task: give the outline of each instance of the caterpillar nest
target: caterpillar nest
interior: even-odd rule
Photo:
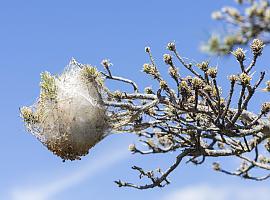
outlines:
[[[64,72],[59,76],[54,76],[47,72],[41,73],[40,95],[36,103],[30,107],[21,107],[20,112],[28,131],[40,140],[46,147],[56,155],[65,160],[71,160],[80,159],[81,156],[88,154],[89,150],[105,137],[109,132],[110,126],[108,118],[106,114],[107,110],[103,103],[103,80],[96,68],[88,65],[79,64],[73,59],[66,68]]]

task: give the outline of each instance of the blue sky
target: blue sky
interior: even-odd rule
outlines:
[[[263,199],[270,195],[269,181],[257,183],[215,173],[211,169],[211,162],[199,167],[185,164],[176,170],[171,177],[172,184],[165,188],[145,191],[116,187],[113,181],[120,178],[130,181],[138,181],[136,174],[129,168],[135,164],[150,169],[160,167],[165,167],[173,161],[174,155],[170,154],[158,156],[143,156],[131,155],[127,149],[129,143],[137,142],[137,138],[130,134],[112,135],[108,137],[94,148],[90,153],[80,161],[62,163],[61,159],[54,156],[31,135],[26,132],[19,116],[19,107],[32,104],[38,98],[40,73],[45,70],[54,73],[60,73],[73,56],[80,62],[99,66],[102,58],[109,58],[113,64],[113,74],[129,77],[140,83],[141,88],[152,83],[141,71],[143,63],[148,62],[147,56],[144,52],[144,46],[150,46],[158,62],[162,62],[162,56],[166,51],[165,47],[168,41],[175,41],[181,54],[192,61],[201,61],[209,57],[199,51],[199,44],[208,37],[212,30],[223,30],[222,26],[211,20],[209,13],[233,1],[218,0],[190,1],[169,0],[167,1],[151,0],[126,1],[122,0],[110,1],[106,0],[92,1],[81,0],[77,1],[63,0],[54,1],[14,0],[6,1],[0,0],[0,36],[1,40],[0,51],[0,59],[1,123],[0,155],[1,159],[0,170],[0,199],[11,200],[27,200],[116,199],[199,200],[211,200],[212,192],[217,192],[221,195],[212,199],[219,200],[231,199],[233,193],[237,195],[239,200],[244,199],[243,194],[249,195],[246,199],[255,197],[251,195],[263,195],[259,199]],[[210,57],[214,65],[218,65],[220,71],[225,74],[220,79],[222,85],[230,71],[235,71],[237,64],[231,59],[226,60],[222,58]],[[259,105],[270,97],[258,93],[258,98],[252,104],[252,110],[256,110]],[[267,57],[258,62],[261,69],[266,68],[267,64]],[[109,87],[117,89],[118,85],[109,82]],[[234,160],[228,159],[228,163],[234,164]],[[161,71],[167,71],[164,67]]]

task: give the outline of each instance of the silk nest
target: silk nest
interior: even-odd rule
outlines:
[[[41,73],[40,91],[40,95],[36,103],[32,106],[20,108],[21,115],[28,130],[52,152],[64,160],[72,160],[79,159],[84,155],[88,154],[89,150],[109,134],[110,128],[106,107],[103,102],[103,80],[96,68],[88,65],[83,65],[72,59],[62,74],[58,76],[54,76],[47,72]]]

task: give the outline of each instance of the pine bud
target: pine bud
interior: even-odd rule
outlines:
[[[270,81],[267,81],[266,84],[266,88],[262,89],[262,91],[266,92],[270,92]]]
[[[131,144],[128,146],[128,150],[134,153],[136,151],[136,147],[135,144]]]
[[[150,47],[145,47],[145,51],[146,53],[150,53]]]
[[[196,65],[203,71],[207,71],[207,70],[209,66],[209,62],[207,61],[203,61],[205,62],[199,63]]]
[[[265,45],[264,44],[262,40],[258,39],[254,39],[250,47],[251,47],[253,54],[259,56],[262,54],[262,51]]]
[[[216,11],[211,14],[212,19],[217,20],[223,19],[221,18],[223,17],[221,12],[220,11]]]
[[[231,75],[228,77],[231,82],[234,83],[238,80],[239,80],[239,77],[236,75]]]
[[[162,80],[161,80],[160,83],[160,88],[165,89],[169,86],[167,84],[166,81]]]
[[[231,53],[236,57],[236,58],[239,62],[243,62],[245,59],[245,50],[244,52],[242,48],[237,48],[236,50]]]
[[[113,64],[111,63],[110,62],[108,59],[103,59],[101,63],[105,68],[107,68],[111,66]]]
[[[239,77],[241,82],[245,85],[251,84],[250,83],[251,79],[252,79],[250,75],[249,77],[249,75],[245,73],[241,73]]]
[[[216,78],[217,74],[217,68],[209,68],[206,73],[212,78]]]
[[[175,51],[176,49],[175,43],[173,42],[171,42],[167,44],[167,49],[171,51]]]
[[[148,94],[153,94],[153,91],[151,87],[146,87],[144,90],[145,93]]]
[[[178,77],[177,69],[172,67],[169,67],[169,73],[171,77],[176,78]]]
[[[212,165],[212,168],[216,171],[220,171],[221,169],[220,164],[216,162],[215,161]]]
[[[164,62],[167,64],[172,64],[172,59],[171,55],[167,54],[164,54],[163,57]]]
[[[187,82],[188,81],[181,81],[179,85],[179,88],[181,92],[185,92],[185,93],[190,91],[190,88]]]
[[[262,113],[264,114],[268,114],[270,111],[270,102],[267,102],[263,103],[261,110]]]

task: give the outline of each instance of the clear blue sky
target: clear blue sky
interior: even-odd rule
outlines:
[[[261,200],[266,195],[270,196],[269,181],[259,183],[226,176],[215,173],[211,170],[211,162],[199,167],[185,164],[176,170],[171,177],[172,184],[165,188],[145,191],[116,187],[113,181],[120,178],[130,181],[138,181],[136,174],[129,168],[134,164],[148,168],[166,167],[168,163],[173,162],[174,155],[170,154],[163,156],[139,156],[131,155],[127,149],[129,143],[137,142],[137,138],[129,134],[117,135],[111,135],[98,145],[85,157],[80,161],[62,163],[61,159],[54,156],[31,135],[26,132],[19,116],[19,107],[32,104],[39,95],[39,74],[45,70],[55,73],[60,73],[73,56],[80,62],[99,66],[100,61],[104,58],[109,58],[113,63],[113,72],[118,75],[129,77],[140,83],[142,88],[151,82],[140,71],[144,62],[149,62],[144,52],[144,46],[150,46],[157,60],[161,61],[167,42],[174,40],[182,55],[193,60],[200,61],[209,57],[199,51],[199,44],[208,37],[211,30],[223,30],[221,26],[211,20],[209,13],[228,3],[233,5],[233,1],[215,0],[194,1],[182,0],[170,0],[166,1],[152,0],[125,1],[121,0],[111,1],[107,0],[91,1],[82,0],[74,1],[66,0],[26,1],[12,0],[6,1],[0,0],[0,57],[1,125],[0,156],[1,160],[0,169],[0,199],[7,200],[56,200],[91,199],[95,200],[116,199],[124,199],[135,200],[140,199],[173,200],[177,199],[186,200],[210,199],[209,194],[216,192],[222,196],[213,198],[217,200],[227,200],[231,199],[232,193],[237,193],[241,200],[241,193],[249,192],[249,197],[255,194],[262,195]],[[218,58],[211,58],[226,78],[232,68],[237,67],[235,62]],[[254,111],[267,97],[259,95],[257,102],[252,104]],[[259,62],[262,68],[266,68],[267,58]],[[112,88],[119,87],[110,82]],[[235,160],[227,160],[233,164]]]

